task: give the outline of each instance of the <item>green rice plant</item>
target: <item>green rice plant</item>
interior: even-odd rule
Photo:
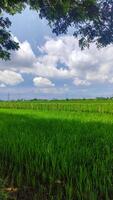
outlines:
[[[95,102],[91,101],[87,103],[85,102],[52,102],[48,103],[38,102],[4,102],[0,103],[0,176],[7,181],[7,185],[19,188],[25,187],[35,189],[37,192],[34,198],[40,199],[44,200],[46,195],[47,200],[53,199],[66,200],[101,200],[113,200],[113,120],[112,111],[113,105],[111,101],[108,107],[108,101],[102,102]]]
[[[4,182],[1,178],[0,181],[0,200],[7,200],[8,197],[5,191],[3,190],[5,189]]]
[[[42,100],[44,101],[34,101],[36,102],[30,101],[22,101],[4,102],[0,102],[0,108],[20,109],[29,109],[43,111],[57,110],[62,111],[85,112],[102,113],[106,113],[113,114],[113,100],[86,100],[64,101],[46,101]]]

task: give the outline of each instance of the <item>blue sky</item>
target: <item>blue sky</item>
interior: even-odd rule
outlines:
[[[113,58],[112,54],[113,50],[113,44],[107,47],[100,50],[97,49],[93,43],[90,48],[83,51],[80,50],[77,39],[72,36],[71,29],[67,35],[62,35],[57,37],[53,35],[51,30],[47,24],[47,20],[40,20],[37,13],[26,8],[21,14],[17,14],[14,16],[8,16],[12,22],[11,31],[15,40],[19,42],[20,46],[19,51],[13,52],[11,54],[11,61],[3,62],[5,61],[0,61],[0,99],[8,99],[9,96],[11,100],[12,99],[23,98],[27,99],[36,98],[45,98],[49,99],[54,98],[90,98],[102,96],[113,96]]]

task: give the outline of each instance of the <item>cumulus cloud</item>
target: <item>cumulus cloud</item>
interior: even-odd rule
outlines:
[[[33,80],[34,85],[40,88],[46,88],[53,87],[56,85],[49,80],[49,79],[41,77],[35,77]]]
[[[86,80],[82,80],[78,78],[75,78],[73,82],[75,86],[76,85],[77,86],[82,85],[89,86],[90,84],[91,83]]]
[[[0,71],[0,85],[1,87],[5,87],[7,85],[13,86],[18,84],[24,81],[24,80],[21,74],[11,71],[7,70],[3,70],[5,71]]]
[[[38,75],[46,77],[65,79],[72,79],[73,84],[77,86],[82,85],[88,86],[92,84],[105,82],[108,83],[113,83],[113,66],[112,68],[113,58],[112,54],[113,50],[113,45],[110,45],[105,48],[99,49],[98,50],[94,44],[90,48],[83,51],[79,48],[77,39],[76,39],[72,36],[64,36],[62,37],[52,38],[48,38],[44,45],[40,48],[40,50],[42,54],[34,65],[35,71]]]
[[[0,88],[5,88],[7,86],[3,83],[1,83],[0,86]]]
[[[11,70],[16,71],[21,71],[22,69],[22,71],[26,70],[26,72],[33,71],[31,70],[33,65],[33,64],[36,60],[35,54],[34,53],[31,47],[31,46],[28,41],[25,41],[21,43],[17,38],[14,38],[16,42],[18,42],[20,47],[19,50],[15,51],[12,51],[11,54],[11,59],[8,61],[0,61],[0,69],[4,70],[5,68],[6,70],[10,68]]]
[[[35,78],[33,80],[34,85],[42,91],[46,93],[50,92],[55,93],[62,91],[63,94],[63,89],[60,90],[60,88],[65,88],[63,84],[66,83],[70,87],[91,87],[91,85],[103,84],[104,83],[109,84],[113,84],[113,58],[112,54],[113,50],[113,45],[110,45],[104,48],[98,50],[94,44],[88,49],[83,50],[83,51],[79,48],[77,39],[72,36],[61,36],[63,37],[51,38],[46,38],[45,42],[42,46],[38,47],[38,51],[40,51],[38,56],[36,56],[31,47],[28,41],[20,42],[19,41],[20,47],[19,51],[12,52],[11,56],[11,60],[7,62],[0,61],[0,84],[10,85],[14,85],[22,82],[23,79],[21,74],[26,73],[32,74]],[[59,85],[59,90],[57,86],[57,85]],[[55,81],[56,84],[52,83]]]
[[[66,96],[69,92],[69,88],[67,87],[45,87],[43,88],[39,88],[38,92],[39,90],[39,93],[44,94],[52,94],[53,96],[56,95],[54,96],[65,95],[66,93]]]
[[[17,64],[17,67],[24,67],[22,68],[27,67],[31,67],[33,62],[34,62],[36,58],[33,52],[29,43],[27,42],[29,41],[25,41],[22,43],[20,43],[20,49],[12,54],[12,59],[10,60],[14,61],[12,62]]]
[[[36,76],[40,77],[56,79],[69,79],[75,86],[84,85],[88,86],[96,82],[101,83],[106,82],[113,83],[113,66],[112,68],[113,58],[112,54],[113,50],[113,45],[110,45],[104,48],[98,50],[94,44],[88,49],[81,51],[81,49],[79,48],[77,39],[72,36],[61,36],[63,37],[51,38],[46,38],[45,44],[38,48],[40,52],[38,58],[34,53],[28,41],[20,42],[15,38],[19,42],[20,46],[19,50],[12,53],[11,57],[11,61],[6,62],[0,61],[0,69],[9,69],[13,71],[16,71],[20,73],[30,73]]]

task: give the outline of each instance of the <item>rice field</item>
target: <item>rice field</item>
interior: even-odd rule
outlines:
[[[24,198],[18,196],[14,197],[19,200],[23,199],[30,200],[104,200],[113,200],[113,100],[78,100],[76,101],[48,101],[50,102],[43,101],[35,102],[0,102],[0,176],[5,182],[7,187],[11,187],[27,191],[28,192],[28,196]]]

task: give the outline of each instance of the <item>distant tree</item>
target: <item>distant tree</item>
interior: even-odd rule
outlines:
[[[1,58],[6,60],[10,58],[10,50],[15,50],[19,48],[18,44],[13,41],[11,34],[9,30],[11,23],[8,18],[4,19],[3,12],[6,12],[13,15],[18,12],[21,12],[28,4],[31,9],[36,10],[41,18],[46,18],[48,21],[48,23],[52,29],[53,33],[57,35],[62,34],[66,34],[69,27],[73,27],[73,35],[79,38],[79,42],[81,49],[85,48],[90,46],[90,43],[95,42],[97,47],[101,47],[106,46],[113,43],[113,0],[0,0],[0,58]]]

